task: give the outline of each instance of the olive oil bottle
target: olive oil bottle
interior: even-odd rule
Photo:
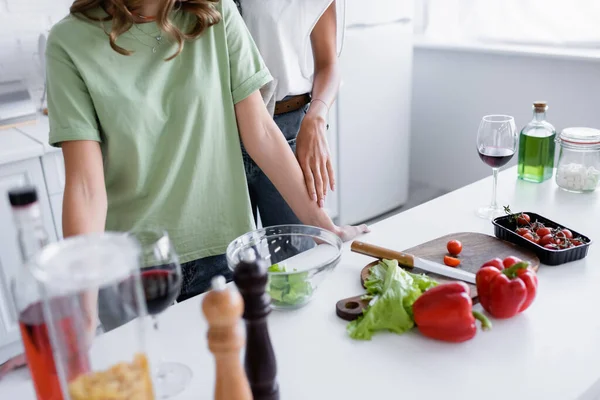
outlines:
[[[551,178],[553,174],[554,161],[555,155],[555,143],[556,131],[553,125],[546,121],[546,112],[548,107],[546,102],[535,102],[533,106],[533,119],[520,131],[518,161],[518,177],[522,180],[539,183]]]

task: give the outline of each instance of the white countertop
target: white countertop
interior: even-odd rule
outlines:
[[[14,128],[9,129],[0,129],[0,165],[19,161],[34,157],[38,157],[44,154],[44,148],[42,144],[30,138]]]
[[[371,342],[352,341],[345,332],[346,323],[335,315],[335,304],[339,299],[363,293],[359,283],[359,271],[372,259],[351,253],[347,244],[340,264],[321,286],[314,300],[304,308],[291,312],[274,311],[269,318],[269,327],[277,358],[281,396],[282,400],[395,398],[416,399],[459,398],[463,400],[527,399],[562,400],[600,398],[600,316],[596,310],[600,300],[600,251],[597,244],[592,245],[586,259],[557,267],[541,267],[539,274],[539,294],[527,312],[508,320],[493,320],[494,326],[490,332],[479,331],[475,338],[462,344],[449,344],[423,338],[416,330],[404,335],[378,333]],[[452,232],[471,231],[493,234],[492,223],[475,217],[475,208],[489,202],[492,180],[488,178],[374,225],[371,233],[360,239],[385,247],[404,249]],[[600,240],[600,192],[587,195],[570,194],[559,190],[552,179],[540,185],[517,181],[515,167],[499,175],[499,204],[508,205],[515,211],[534,211],[580,232],[596,240]],[[199,297],[171,307],[161,318],[161,337],[153,336],[154,348],[161,347],[170,359],[186,363],[194,370],[194,377],[190,387],[176,399],[212,399],[214,386],[214,363],[205,339],[207,325],[202,316]],[[0,382],[0,399],[34,399],[26,371],[18,371]],[[121,331],[117,330],[98,340],[95,347],[102,347],[103,352],[119,352]]]

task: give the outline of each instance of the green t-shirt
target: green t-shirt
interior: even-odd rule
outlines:
[[[47,47],[48,106],[50,119],[50,145],[59,146],[63,141],[90,140],[101,142],[108,203],[106,230],[123,231],[141,227],[164,229],[168,231],[182,262],[224,253],[230,241],[254,228],[243,164],[234,105],[269,82],[272,78],[232,0],[222,0],[216,7],[223,17],[221,22],[209,28],[196,40],[185,43],[183,52],[171,61],[163,61],[176,51],[176,42],[165,35],[158,43],[159,29],[155,23],[136,25],[118,38],[117,44],[135,53],[129,56],[120,55],[111,48],[106,32],[110,32],[111,23],[91,21],[82,17],[68,16],[52,28]],[[184,33],[195,21],[195,16],[179,11],[172,14],[172,20]],[[96,15],[107,15],[98,8]]]

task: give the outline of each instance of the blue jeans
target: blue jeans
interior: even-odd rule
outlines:
[[[208,257],[181,264],[183,277],[182,286],[179,296],[176,301],[181,302],[195,296],[205,292],[209,290],[211,286],[211,282],[212,278],[218,275],[223,275],[228,283],[232,280],[232,272],[228,267],[225,254],[216,256]]]
[[[255,220],[257,222],[257,211],[260,212],[261,222],[264,227],[287,224],[301,224],[299,220],[278,191],[261,169],[256,164],[247,153],[242,145],[242,151],[251,204]],[[307,110],[307,106],[298,110],[274,116],[274,121],[280,129],[291,148],[294,153],[296,152],[296,140],[300,127],[302,121]]]

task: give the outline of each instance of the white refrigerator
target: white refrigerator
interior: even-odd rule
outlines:
[[[335,213],[340,224],[353,224],[369,220],[403,205],[408,199],[411,94],[413,43],[413,0],[346,0],[346,28],[340,62],[343,82],[334,109],[336,136],[334,141],[338,183]]]

